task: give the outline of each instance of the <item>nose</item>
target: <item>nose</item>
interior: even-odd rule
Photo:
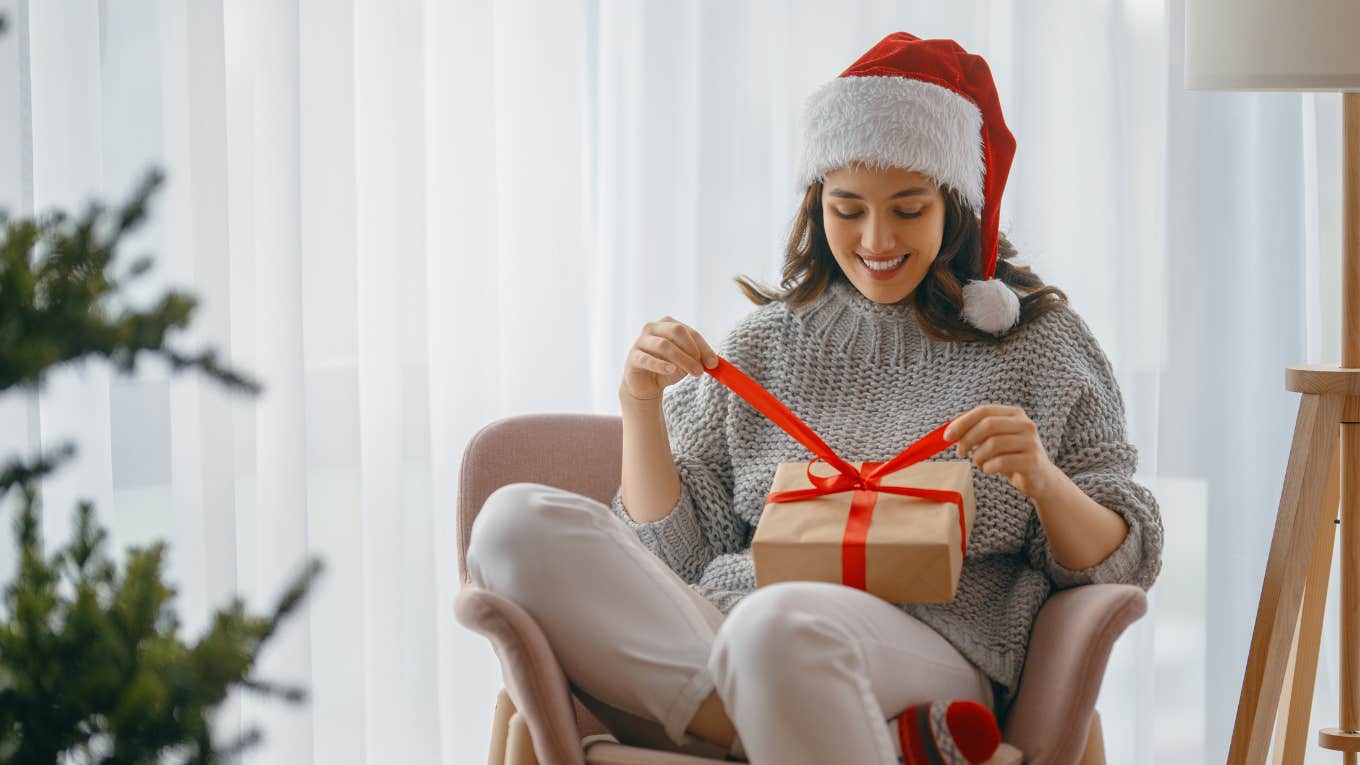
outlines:
[[[868,221],[864,227],[861,239],[862,250],[866,254],[877,256],[885,256],[891,254],[895,247],[895,239],[891,223],[882,216],[871,215],[867,215]]]

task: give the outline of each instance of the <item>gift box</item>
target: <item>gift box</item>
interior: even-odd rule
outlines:
[[[768,391],[720,356],[716,367],[705,370],[814,453],[812,461],[779,464],[752,545],[757,588],[781,581],[827,581],[861,589],[891,602],[948,602],[954,598],[976,510],[970,460],[924,461],[954,443],[943,436],[948,421],[886,461],[845,462],[801,420]],[[813,470],[818,461],[827,462],[820,470]]]
[[[841,583],[867,591],[890,602],[950,602],[954,597],[975,513],[971,466],[967,460],[921,462],[881,477],[878,491],[852,488],[805,499],[767,503],[751,543],[757,588],[781,581],[809,580]],[[812,462],[780,463],[771,486],[772,495],[815,488],[808,475]],[[884,488],[925,488],[961,494],[962,508],[949,499],[936,500],[887,492]],[[858,474],[884,463],[849,462]]]

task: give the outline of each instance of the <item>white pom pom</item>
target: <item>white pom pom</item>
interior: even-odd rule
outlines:
[[[987,280],[974,280],[963,286],[963,319],[969,324],[983,331],[996,335],[1004,333],[1015,325],[1020,315],[1020,302],[1015,292],[1000,279],[995,278]]]

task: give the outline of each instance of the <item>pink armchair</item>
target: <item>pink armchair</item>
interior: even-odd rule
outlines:
[[[529,614],[512,601],[470,584],[465,560],[471,523],[492,491],[511,482],[537,482],[565,488],[609,503],[620,481],[621,418],[607,415],[538,414],[510,417],[490,423],[472,437],[463,455],[458,492],[458,562],[461,586],[454,607],[460,624],[487,637],[500,661],[505,686],[496,700],[489,765],[699,765],[725,761],[721,748],[701,740],[680,752],[661,732],[660,726],[595,700],[568,682],[543,632]],[[1018,694],[1002,725],[1004,742],[990,763],[1046,765],[1104,765],[1101,721],[1094,707],[1110,651],[1127,626],[1146,613],[1145,592],[1131,585],[1078,586],[1054,593],[1042,607],[1034,625]],[[632,745],[624,745],[610,732],[625,730]]]

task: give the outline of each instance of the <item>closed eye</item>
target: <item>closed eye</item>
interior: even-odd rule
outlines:
[[[833,207],[834,213],[840,218],[849,220],[858,218],[863,215],[863,210],[852,215],[843,213]],[[920,217],[923,213],[919,211],[914,213],[905,213],[901,211],[895,211],[900,218],[907,219],[916,218]]]

